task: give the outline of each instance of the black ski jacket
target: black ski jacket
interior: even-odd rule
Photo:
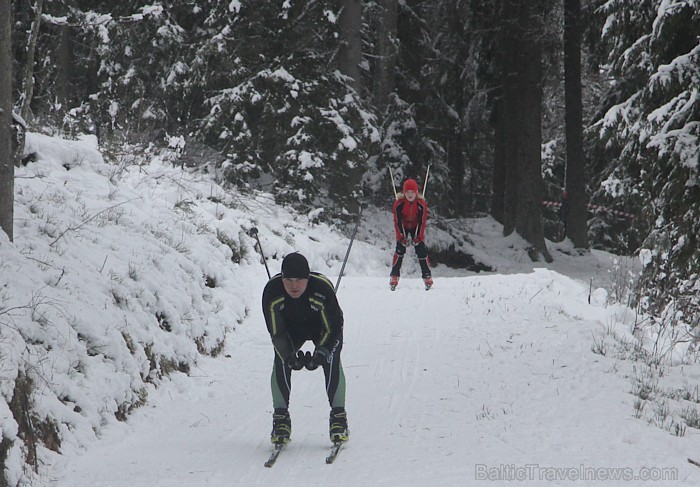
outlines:
[[[344,321],[342,311],[338,303],[333,286],[327,277],[317,272],[311,272],[306,292],[296,299],[291,298],[284,290],[281,274],[276,275],[268,281],[263,291],[262,304],[266,325],[276,352],[283,361],[288,358],[307,340],[313,341],[315,345],[330,348],[342,331]]]

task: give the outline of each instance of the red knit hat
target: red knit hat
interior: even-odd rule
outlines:
[[[418,185],[417,181],[413,179],[408,179],[404,182],[403,187],[403,192],[405,193],[410,190],[411,190],[417,193],[419,188]]]

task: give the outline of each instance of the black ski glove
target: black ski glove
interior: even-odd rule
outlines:
[[[316,348],[313,355],[309,361],[306,365],[307,370],[313,370],[326,363],[329,355],[329,352],[327,348],[321,346]]]
[[[304,365],[307,370],[314,370],[319,366],[313,362],[313,357],[311,353],[312,352],[307,351],[304,356]]]
[[[304,366],[303,360],[299,360],[304,358],[303,352],[300,351],[296,354],[290,355],[285,362],[286,365],[293,370],[301,370]]]

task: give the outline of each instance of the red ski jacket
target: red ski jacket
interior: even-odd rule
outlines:
[[[424,240],[424,235],[428,212],[428,206],[424,199],[417,197],[411,204],[403,195],[393,204],[393,211],[396,240],[398,241],[408,236],[407,231],[413,234],[413,238],[414,242],[419,242]]]

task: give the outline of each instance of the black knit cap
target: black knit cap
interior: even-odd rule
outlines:
[[[287,278],[297,278],[308,279],[310,273],[308,261],[303,255],[297,252],[289,254],[283,259],[281,270],[282,268],[282,277]]]

